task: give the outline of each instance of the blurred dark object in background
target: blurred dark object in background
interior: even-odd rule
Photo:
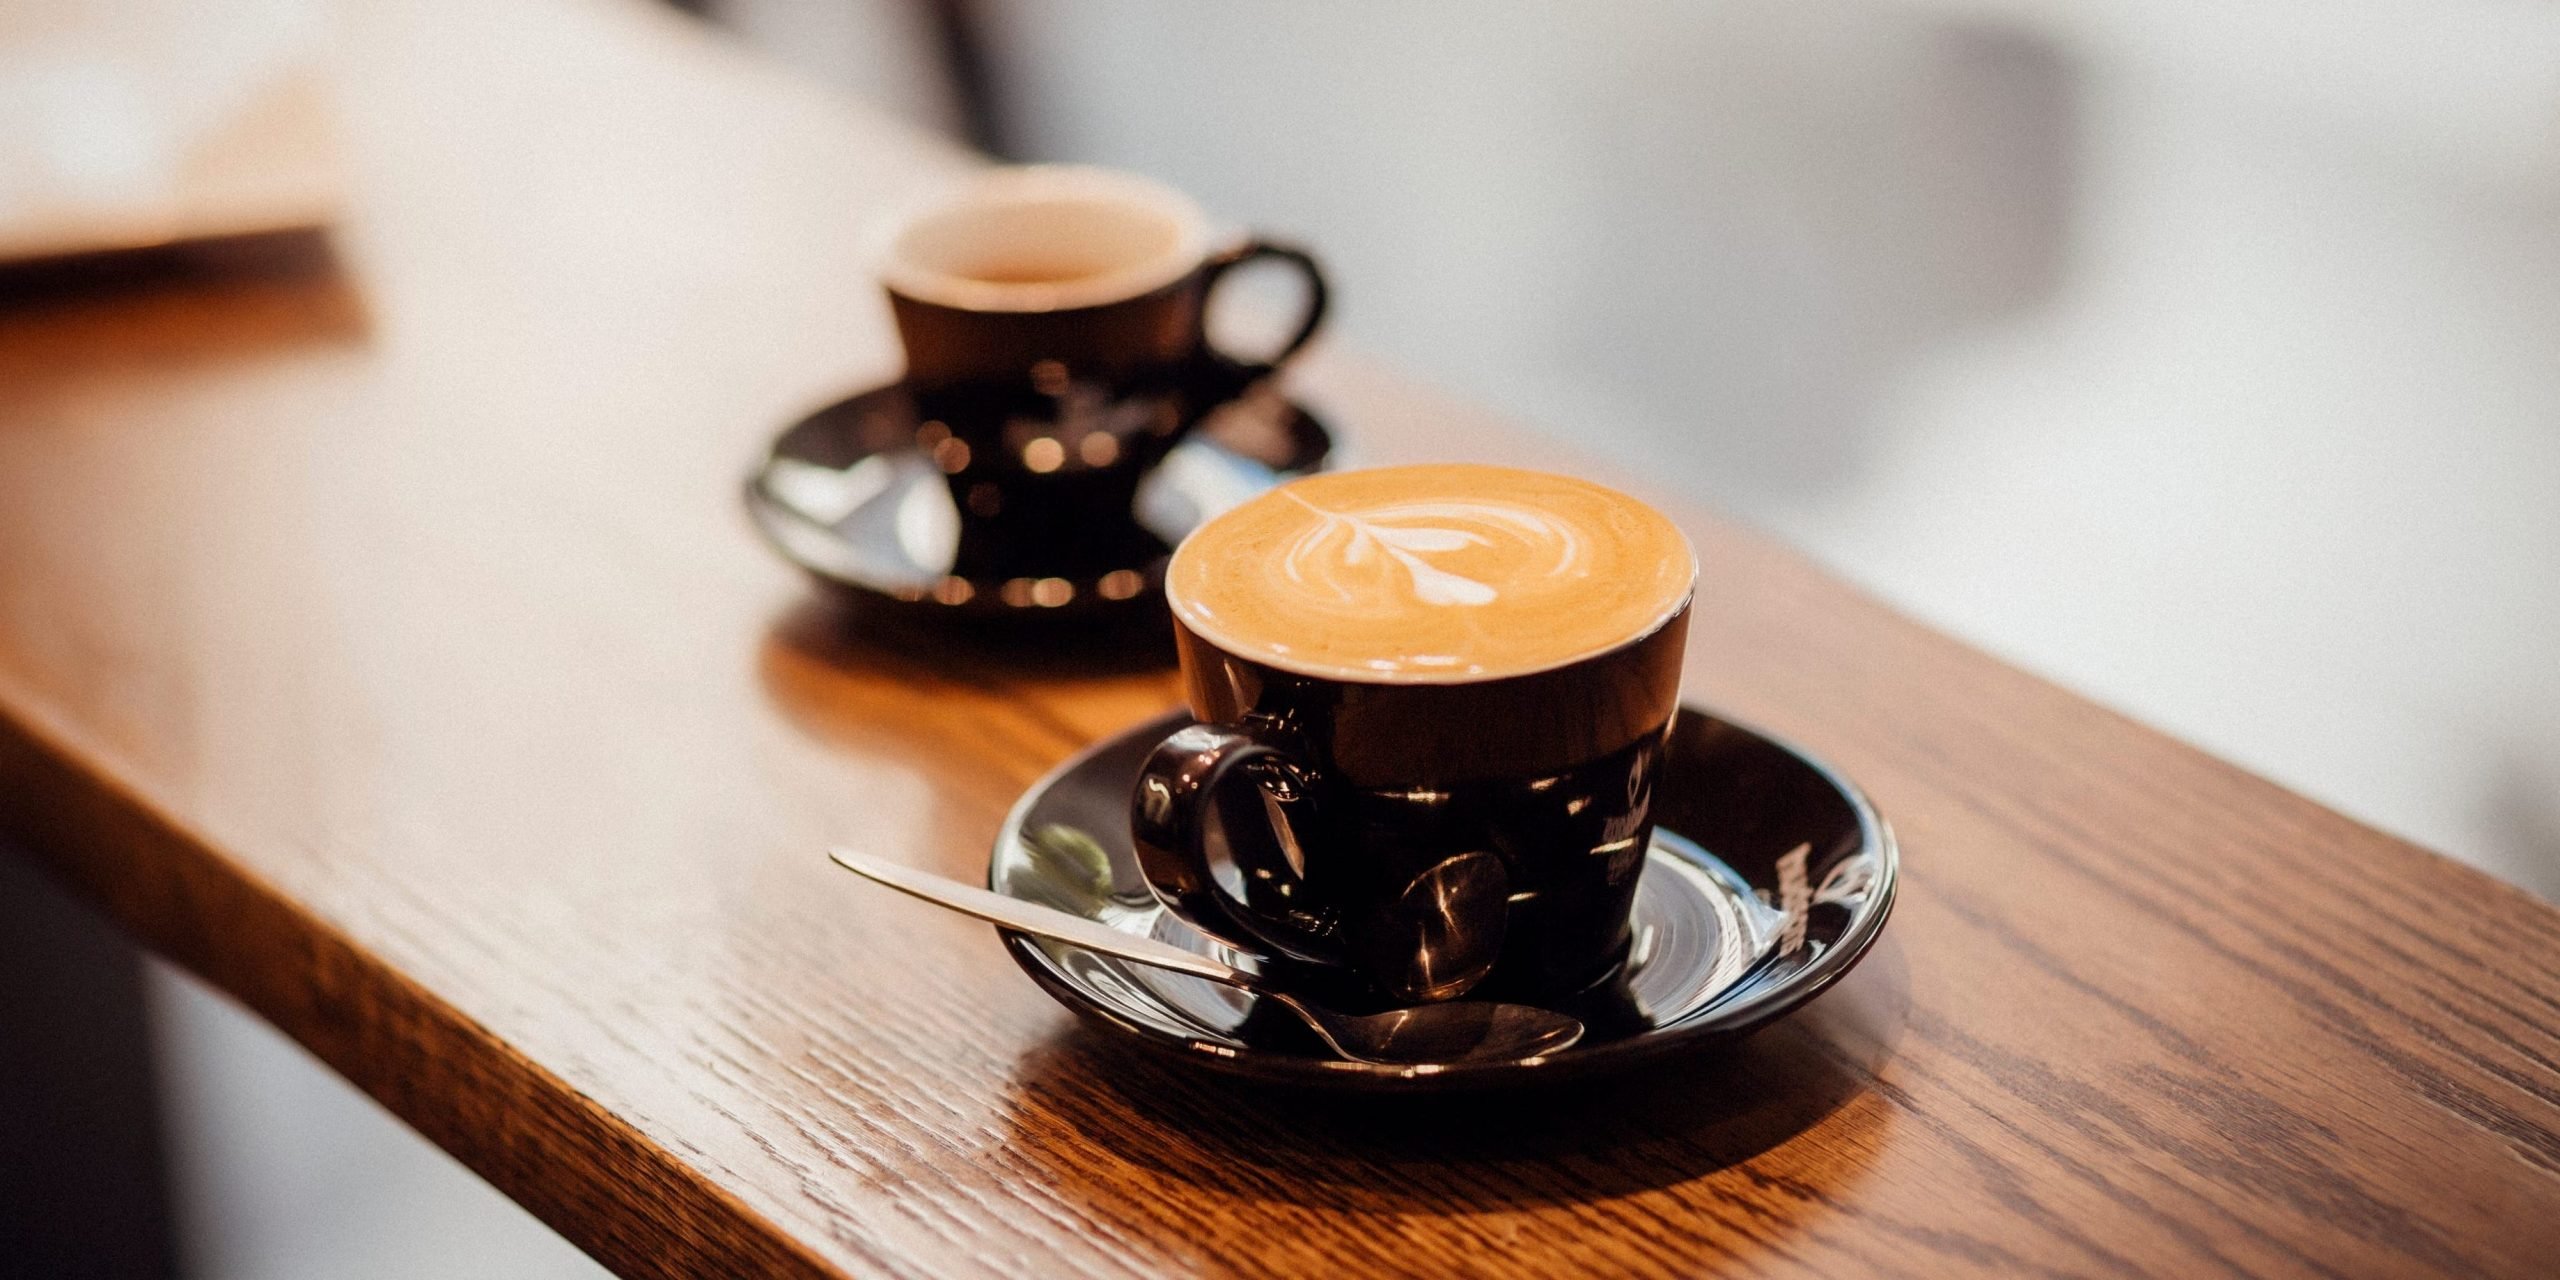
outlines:
[[[299,229],[0,264],[0,309],[67,296],[204,283],[245,275],[280,280],[318,278],[336,271],[336,260],[326,233],[313,229]]]
[[[61,1280],[140,1280],[178,1274],[139,954],[124,935],[42,879],[17,851],[0,848],[0,1274]]]

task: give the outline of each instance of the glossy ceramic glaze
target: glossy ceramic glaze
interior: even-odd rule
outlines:
[[[1635,894],[1631,947],[1626,962],[1595,983],[1547,1002],[1588,1024],[1583,1042],[1537,1062],[1424,1070],[1342,1062],[1307,1039],[1303,1027],[1244,992],[1103,957],[1080,947],[1007,934],[1014,958],[1051,994],[1108,1029],[1207,1069],[1292,1084],[1376,1090],[1431,1090],[1524,1084],[1611,1069],[1728,1039],[1793,1009],[1845,974],[1877,937],[1893,902],[1898,860],[1890,831],[1853,784],[1788,745],[1695,708],[1683,708],[1671,735],[1657,800],[1660,821]],[[1206,937],[1157,905],[1136,862],[1123,802],[1127,779],[1156,743],[1188,722],[1178,714],[1132,728],[1067,763],[1032,788],[1009,817],[996,844],[988,880],[995,890],[1242,963],[1249,958]],[[1345,1005],[1357,999],[1320,970],[1279,964],[1264,977]]]
[[[1663,744],[1677,705],[1688,616],[1685,604],[1666,621],[1614,649],[1537,673],[1464,684],[1354,681],[1287,671],[1223,650],[1177,616],[1174,632],[1195,725],[1181,726],[1143,763],[1132,799],[1131,830],[1142,869],[1168,904],[1205,932],[1240,945],[1344,968],[1399,1001],[1442,999],[1476,990],[1525,997],[1579,987],[1623,954]]]

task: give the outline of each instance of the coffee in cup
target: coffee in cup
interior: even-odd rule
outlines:
[[[1696,558],[1680,529],[1639,500],[1578,478],[1452,463],[1308,476],[1207,521],[1177,548],[1166,577],[1186,695],[1198,723],[1167,738],[1141,773],[1131,810],[1140,862],[1160,899],[1204,932],[1244,948],[1354,972],[1393,999],[1440,1000],[1480,988],[1530,996],[1566,991],[1604,976],[1624,953],[1635,886],[1649,841],[1651,786],[1676,708]]]

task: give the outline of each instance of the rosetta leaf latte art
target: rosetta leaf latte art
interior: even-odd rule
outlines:
[[[1296,584],[1323,589],[1339,601],[1352,602],[1363,594],[1354,580],[1381,558],[1400,571],[1412,602],[1437,607],[1487,606],[1501,595],[1496,585],[1432,562],[1434,557],[1497,546],[1494,537],[1459,525],[1470,524],[1509,535],[1506,540],[1529,554],[1553,553],[1553,563],[1541,570],[1527,564],[1513,567],[1551,575],[1571,570],[1579,559],[1578,539],[1543,513],[1507,504],[1477,501],[1448,501],[1397,505],[1358,514],[1321,508],[1294,493],[1289,495],[1320,519],[1292,542],[1283,560],[1283,573]]]
[[[1458,683],[1552,669],[1642,636],[1679,613],[1695,580],[1696,560],[1676,526],[1633,498],[1573,477],[1472,464],[1425,464],[1341,471],[1302,477],[1210,519],[1179,545],[1166,571],[1166,598],[1183,628],[1221,650],[1290,672],[1362,683]]]

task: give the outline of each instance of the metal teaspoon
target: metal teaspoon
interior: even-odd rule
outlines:
[[[1585,1025],[1571,1016],[1531,1006],[1471,1001],[1430,1004],[1367,1015],[1349,1015],[1307,1004],[1239,969],[1157,940],[1117,930],[1101,922],[968,885],[848,849],[831,848],[829,858],[856,874],[941,906],[1015,930],[1068,942],[1086,949],[1240,988],[1278,1004],[1298,1017],[1335,1052],[1347,1060],[1393,1066],[1439,1066],[1521,1061],[1564,1049],[1581,1038]]]

